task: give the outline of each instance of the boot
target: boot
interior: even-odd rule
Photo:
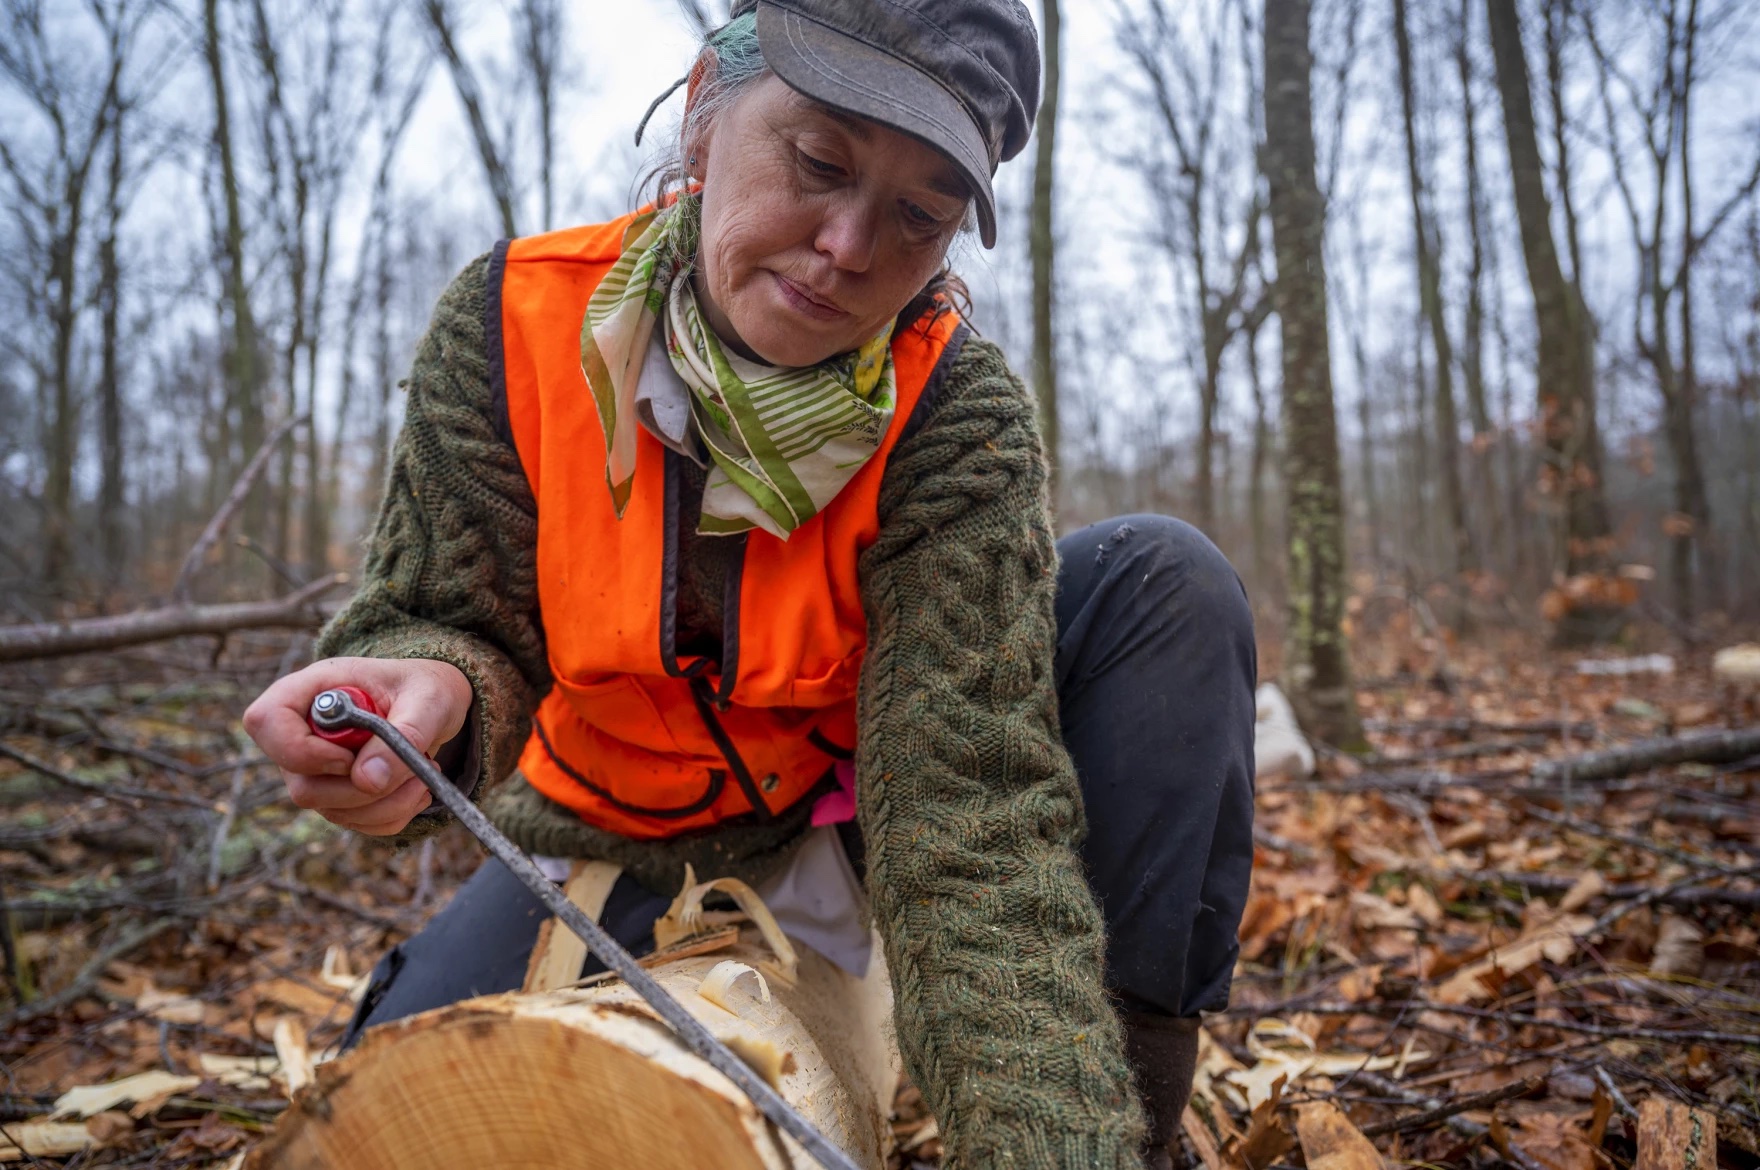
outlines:
[[[1199,1019],[1174,1017],[1155,1013],[1129,1012],[1123,1013],[1127,1056],[1133,1071],[1133,1078],[1144,1105],[1149,1127],[1144,1159],[1148,1170],[1172,1170],[1171,1152],[1180,1131],[1183,1114],[1191,1094],[1197,1058]]]

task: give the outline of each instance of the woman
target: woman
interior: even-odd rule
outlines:
[[[1027,142],[1038,93],[1037,36],[1019,0],[742,0],[692,69],[677,163],[652,212],[502,245],[467,268],[442,298],[413,367],[407,411],[361,591],[322,637],[322,660],[274,684],[246,713],[246,728],[286,773],[291,800],[346,828],[410,840],[440,823],[426,790],[376,741],[354,756],[306,731],[307,704],[330,685],[358,684],[525,848],[544,859],[599,858],[625,867],[601,919],[636,949],[684,875],[737,875],[760,886],[789,931],[855,972],[864,968],[871,912],[896,989],[898,1036],[909,1072],[937,1115],[952,1164],[1105,1168],[1163,1163],[1191,1084],[1198,1012],[1225,1006],[1251,855],[1253,642],[1239,580],[1208,540],[1178,521],[1142,515],[1089,527],[1053,545],[1032,402],[997,350],[959,321],[945,255],[964,224],[994,244],[993,169]],[[354,1029],[518,984],[543,914],[501,866],[487,862],[431,924],[381,962]]]

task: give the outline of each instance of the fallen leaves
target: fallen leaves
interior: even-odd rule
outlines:
[[[1298,1138],[1309,1170],[1384,1170],[1385,1163],[1373,1145],[1338,1107],[1328,1102],[1320,1101],[1305,1105],[1296,1110]]]

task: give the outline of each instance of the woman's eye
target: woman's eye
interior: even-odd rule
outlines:
[[[926,228],[937,228],[941,226],[941,220],[916,204],[906,200],[905,205],[906,213],[914,225]]]
[[[842,169],[834,164],[814,157],[803,151],[797,151],[800,159],[807,169],[817,174],[829,177],[834,177],[842,173]]]

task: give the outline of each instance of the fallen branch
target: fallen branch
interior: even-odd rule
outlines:
[[[1539,764],[1532,771],[1534,780],[1548,783],[1589,782],[1616,779],[1653,768],[1689,763],[1725,763],[1760,754],[1760,728],[1751,728],[1648,740],[1609,750],[1576,755]]]
[[[0,627],[0,663],[114,649],[183,636],[224,634],[246,629],[271,628],[309,628],[321,625],[324,616],[313,603],[326,593],[348,581],[347,574],[339,573],[321,578],[279,600],[205,605],[181,604],[116,616]]]
[[[138,809],[140,802],[158,802],[208,810],[214,807],[212,802],[193,797],[124,785],[90,781],[72,775],[28,754],[15,749],[0,740],[0,756],[10,759],[31,771],[64,786],[111,802]]]
[[[1596,729],[1592,723],[1553,720],[1531,721],[1496,721],[1465,718],[1451,719],[1425,719],[1398,721],[1379,719],[1364,720],[1365,731],[1382,734],[1405,734],[1432,732],[1466,737],[1481,733],[1491,733],[1511,735],[1538,735],[1588,739],[1595,737]]]
[[[1425,1128],[1465,1112],[1489,1107],[1511,1098],[1525,1096],[1537,1089],[1546,1079],[1542,1076],[1533,1076],[1523,1080],[1479,1093],[1453,1099],[1404,1117],[1363,1127],[1360,1133],[1369,1138],[1392,1133],[1403,1133]]]
[[[296,416],[283,421],[266,439],[243,470],[224,501],[186,554],[171,592],[172,599],[179,604],[187,604],[194,576],[208,552],[218,540],[229,522],[243,504],[252,487],[267,466],[270,456],[283,438],[296,426],[306,421],[305,416]]]

